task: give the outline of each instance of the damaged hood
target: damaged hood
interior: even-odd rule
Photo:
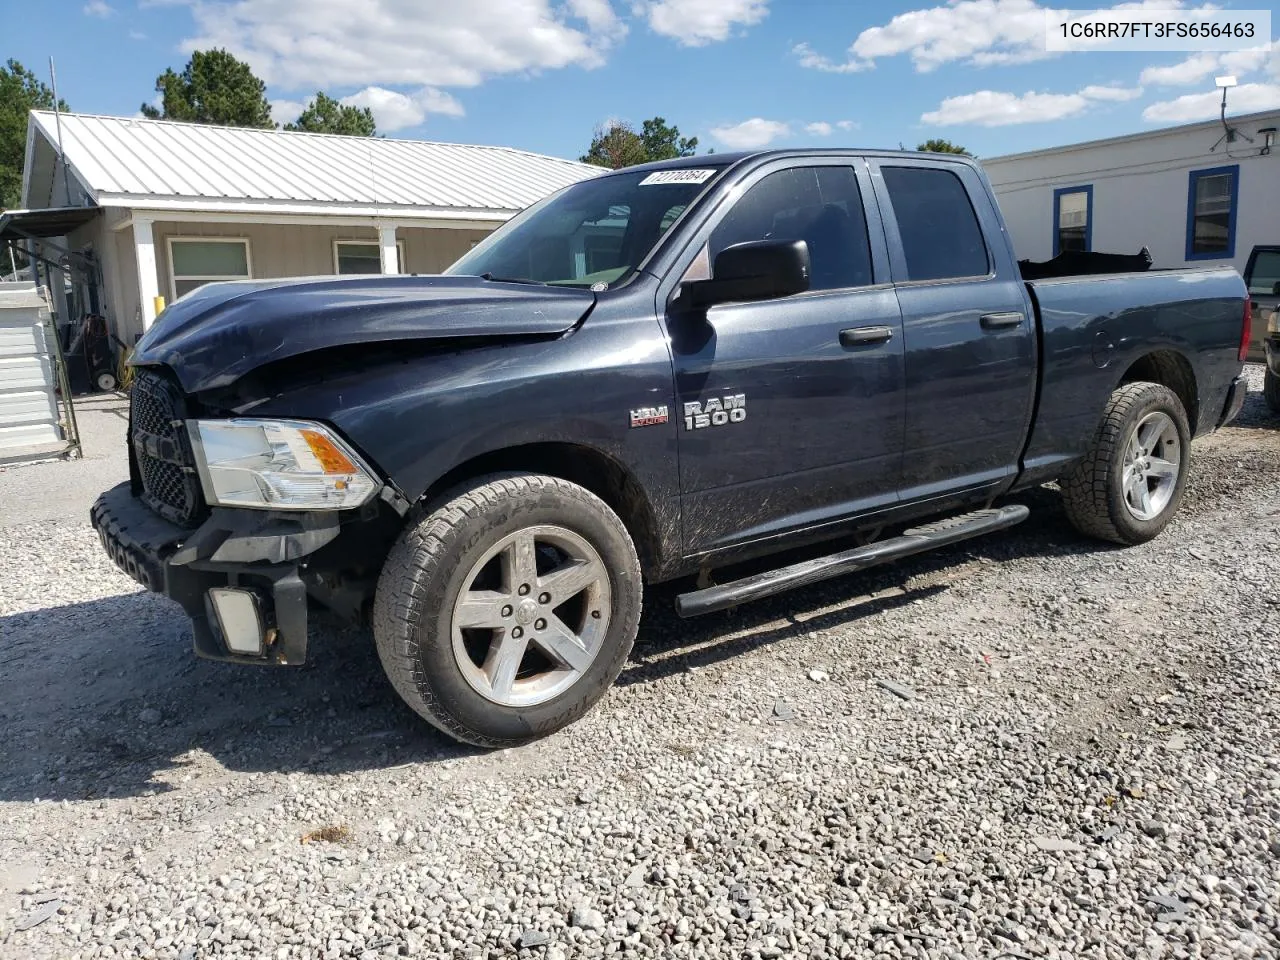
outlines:
[[[512,338],[554,335],[568,331],[589,312],[596,298],[587,290],[490,281],[477,277],[433,276],[425,277],[380,275],[214,283],[202,287],[168,307],[138,343],[131,361],[138,366],[165,365],[171,368],[186,392],[196,392],[228,385],[253,370],[268,364],[323,349],[358,344],[455,338]]]

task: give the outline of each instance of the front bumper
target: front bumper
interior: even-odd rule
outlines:
[[[1265,361],[1268,368],[1274,376],[1280,377],[1280,336],[1273,334],[1267,337],[1264,341],[1264,347]]]
[[[202,657],[243,663],[293,665],[305,663],[307,644],[307,589],[300,574],[308,556],[333,541],[340,529],[338,517],[331,513],[282,514],[278,512],[216,509],[199,529],[187,530],[158,516],[134,496],[127,481],[103,493],[91,509],[91,521],[106,551],[119,568],[148,589],[177,601],[192,619],[195,652]],[[216,588],[231,588],[252,592],[262,613],[261,656],[238,655],[228,647],[210,607],[209,590]]]

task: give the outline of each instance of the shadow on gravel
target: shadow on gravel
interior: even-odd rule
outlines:
[[[317,609],[312,616],[311,662],[304,668],[258,669],[200,661],[191,652],[189,626],[180,608],[163,598],[139,592],[0,618],[0,724],[7,732],[0,746],[0,801],[142,796],[174,789],[192,764],[191,750],[203,751],[227,769],[242,772],[339,773],[445,760],[479,752],[453,743],[403,705],[384,678],[368,633]],[[618,681],[623,685],[651,682],[813,630],[840,626],[947,590],[945,570],[967,560],[1075,554],[1109,549],[1079,537],[1065,521],[1056,491],[1038,489],[1016,499],[1032,508],[1031,518],[1015,529],[696,620],[682,621],[673,612],[671,600],[692,581],[650,589],[633,659]],[[926,582],[903,592],[894,589],[922,579]],[[888,590],[889,596],[853,601]],[[945,582],[927,584],[933,573]]]

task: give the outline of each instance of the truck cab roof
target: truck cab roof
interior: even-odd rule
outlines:
[[[852,147],[843,147],[755,150],[697,155],[653,162],[621,168],[610,173],[629,173],[688,168],[721,168],[734,165],[742,161],[771,158],[792,158],[842,156],[853,154],[872,157],[913,159],[936,158],[977,165],[973,158],[958,154],[938,154],[916,151],[860,148]]]

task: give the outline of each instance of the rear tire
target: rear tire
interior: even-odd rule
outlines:
[[[1065,508],[1071,523],[1084,535],[1130,546],[1151,540],[1161,532],[1175,514],[1183,496],[1189,466],[1190,436],[1185,410],[1177,396],[1165,386],[1148,382],[1124,383],[1111,396],[1088,453],[1062,480]]]
[[[604,502],[582,487],[548,475],[508,474],[481,478],[456,491],[409,523],[384,563],[375,597],[373,623],[378,654],[392,686],[411,708],[451,737],[485,748],[515,746],[545,736],[583,716],[604,694],[624,665],[635,639],[642,601],[642,578],[635,548],[622,522]]]
[[[1264,398],[1271,411],[1276,414],[1280,414],[1280,378],[1267,367],[1264,372]]]

